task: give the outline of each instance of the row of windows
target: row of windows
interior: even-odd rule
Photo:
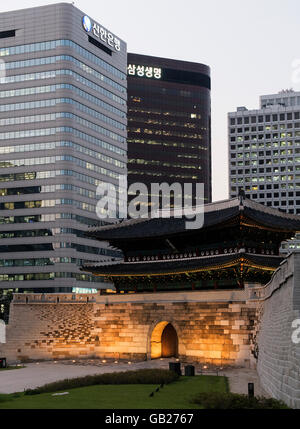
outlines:
[[[62,175],[75,177],[77,179],[83,182],[88,183],[92,185],[98,185],[104,182],[103,181],[84,174],[79,173],[72,170],[53,170],[49,171],[45,171],[33,173],[28,172],[22,173],[13,173],[5,175],[0,175],[0,181],[6,182],[10,182],[23,180],[46,179],[53,178]],[[75,187],[71,189],[78,189],[77,193],[84,196],[88,196],[86,194],[92,192],[81,188]],[[48,185],[50,190],[52,185]],[[119,191],[117,187],[117,196]],[[63,186],[69,186],[67,185],[60,185]]]
[[[190,100],[184,100],[188,98],[196,100],[203,103],[206,108],[209,103],[205,104],[204,94],[206,94],[206,90],[201,87],[195,87],[195,89],[191,91],[184,90],[180,89],[176,89],[156,86],[151,86],[151,94],[158,97],[160,100],[161,95],[166,96],[172,96],[179,97],[182,105],[188,104]],[[134,87],[136,94],[143,94],[147,91],[147,87],[143,84],[141,85],[135,84]],[[143,97],[139,95],[132,95],[130,98],[132,102],[141,102],[143,99]]]
[[[111,151],[120,155],[126,155],[126,151],[118,147],[101,140],[100,140],[95,137],[78,130],[72,127],[57,127],[55,128],[49,128],[28,130],[16,131],[0,133],[0,140],[6,140],[13,139],[39,137],[52,135],[56,135],[59,133],[70,133],[79,138],[85,140],[98,146],[109,151]]]
[[[300,179],[300,175],[286,175],[284,176],[275,175],[271,176],[251,177],[236,178],[232,178],[231,181],[233,184],[236,183],[248,183],[253,182],[251,183],[264,182],[268,182],[285,181],[283,182],[289,181],[298,180]],[[297,182],[296,187],[300,187],[300,183],[298,184]]]
[[[161,173],[156,171],[151,172],[145,171],[128,170],[128,175],[135,175],[140,176],[147,175],[145,176],[158,177],[165,176],[165,173]],[[169,174],[168,172],[168,177],[178,179],[188,179],[197,180],[198,178],[199,177],[194,175],[190,175],[184,174],[186,175],[174,174]]]
[[[258,115],[254,115],[234,118],[230,118],[230,125],[240,124],[259,123],[275,121],[283,121],[287,120],[300,119],[300,112],[291,112],[287,113],[274,114]]]
[[[135,106],[134,108],[130,108],[128,109],[128,113],[132,116],[133,113],[143,113],[149,115],[169,116],[174,117],[180,117],[194,119],[201,119],[201,114],[192,112],[192,113],[185,111],[179,111],[181,110],[175,111],[168,111],[170,110],[165,111],[154,109],[143,107],[144,108],[139,108]]]
[[[273,191],[270,193],[265,194],[269,197],[270,194],[273,198],[278,198],[282,197],[286,198],[287,197],[289,198],[300,197],[300,191],[293,191],[285,192],[287,191],[281,192],[278,190],[282,191],[283,188],[282,183],[279,188],[279,184],[266,184],[268,185],[263,185],[247,186],[247,189],[245,188],[248,191]],[[231,189],[232,191],[236,191],[236,186],[232,186]],[[284,189],[286,189],[285,183],[284,185]]]
[[[54,207],[58,205],[72,205],[82,210],[86,210],[91,212],[95,212],[96,207],[95,205],[80,201],[69,199],[71,198],[63,198],[61,199],[48,199],[28,201],[17,201],[13,202],[9,201],[5,202],[0,202],[0,210],[5,210],[28,209],[41,208],[50,207]],[[104,214],[105,212],[104,208],[103,210]],[[114,198],[113,201],[114,203]]]
[[[257,168],[251,170],[246,168],[247,169],[231,170],[230,174],[231,173],[232,175],[239,174],[257,174],[258,172],[261,173],[272,173],[270,172],[278,173],[280,169],[281,172],[289,171],[288,172],[300,171],[300,166],[294,167],[296,168],[289,166],[291,167],[279,167],[281,168],[277,167],[270,168],[272,167],[265,168],[261,168],[257,169]]]
[[[120,110],[112,106],[87,92],[86,92],[71,84],[67,84],[63,83],[64,84],[58,84],[56,85],[56,89],[68,89],[96,105],[102,107],[111,112],[121,117],[126,117],[126,114]],[[117,100],[116,96],[115,96],[111,98],[118,102],[123,99],[121,99]],[[104,90],[99,90],[99,94],[100,93],[107,90],[102,89]],[[126,104],[124,103],[126,102],[122,103],[120,104]]]
[[[52,236],[52,230],[45,229],[43,230],[30,230],[10,231],[0,231],[0,238],[4,239],[11,238],[30,237]]]
[[[169,126],[173,127],[173,126],[186,128],[195,129],[200,127],[200,123],[182,122],[176,121],[168,119],[163,120],[159,119],[155,119],[140,117],[129,117],[128,120],[130,122],[157,125]]]
[[[300,105],[300,96],[296,96],[294,95],[292,96],[286,96],[282,97],[280,96],[276,96],[273,98],[266,98],[266,96],[262,96],[261,99],[261,103],[262,107],[266,107],[272,105],[292,106],[296,105]]]
[[[127,128],[126,126],[118,121],[115,120],[93,109],[92,109],[85,105],[69,98],[65,98],[60,100],[60,102],[74,105],[77,109],[83,112],[109,124],[117,128],[125,131]]]
[[[126,163],[122,161],[116,159],[95,151],[88,148],[72,142],[68,141],[62,141],[60,145],[62,147],[70,147],[79,152],[83,153],[92,157],[113,165],[123,169],[126,168]]]
[[[298,149],[292,150],[294,149],[284,149],[282,150],[276,150],[268,151],[270,150],[265,151],[253,152],[243,152],[233,153],[231,154],[231,158],[253,158],[271,156],[279,156],[288,155],[299,154],[300,150]]]
[[[271,137],[271,134],[265,134],[267,135],[262,134],[257,136],[255,135],[232,137],[230,137],[230,141],[239,142],[250,141],[251,139],[254,143],[260,140],[274,140],[298,137],[300,136],[300,132],[296,131],[298,132],[293,133],[289,132],[290,133],[280,133],[282,134],[274,133]]]
[[[168,141],[150,140],[140,139],[133,138],[135,139],[128,138],[127,141],[129,143],[139,144],[143,144],[157,146],[176,147],[188,149],[192,149],[203,150],[207,151],[208,148],[200,145],[200,143],[195,144],[193,143],[170,142]]]
[[[47,107],[53,107],[59,104],[65,103],[74,105],[80,110],[91,115],[96,117],[105,122],[109,123],[114,126],[125,131],[126,129],[125,125],[98,112],[70,98],[58,98],[54,99],[42,100],[37,101],[0,105],[0,112],[16,111],[20,110],[37,109]],[[101,102],[101,100],[98,101]]]
[[[88,73],[103,82],[123,93],[126,93],[126,88],[84,63],[80,61],[74,57],[69,55],[61,55],[57,56],[43,57],[25,60],[10,62],[5,62],[5,69],[8,70],[19,68],[32,67],[42,65],[54,64],[60,61],[69,61],[73,63],[86,73]],[[1,83],[8,83],[12,82],[10,77],[1,78]],[[11,78],[14,79],[14,77]]]
[[[80,195],[90,198],[96,198],[96,192],[85,188],[82,188],[72,184],[52,184],[54,185],[49,185],[33,187],[11,188],[0,188],[0,196],[20,195],[24,195],[42,193],[48,193],[67,190],[72,191]]]
[[[293,140],[285,141],[287,140],[283,140],[279,142],[265,142],[257,144],[255,143],[248,144],[250,143],[242,144],[231,144],[230,149],[233,150],[239,150],[241,151],[249,149],[258,149],[273,148],[284,147],[288,146],[289,147],[295,146],[300,146],[300,140]]]
[[[1,246],[2,242],[0,242],[0,254],[2,253],[7,254],[5,253],[24,252],[53,251],[55,246],[51,243],[41,243],[37,244],[37,243],[24,244],[10,245],[2,245]],[[59,243],[55,243],[56,248],[58,245],[59,247]],[[26,253],[30,255],[32,254],[30,253]]]
[[[289,132],[290,133],[282,133],[280,134],[276,133],[271,136],[271,134],[269,134],[263,135],[265,134],[258,135],[258,139],[256,135],[248,136],[230,137],[230,141],[237,142],[251,141],[256,142],[260,140],[277,140],[282,139],[299,137],[300,136],[300,132],[296,131],[298,132],[293,133]],[[276,143],[278,142],[273,142]]]
[[[264,133],[262,132],[267,133],[271,131],[276,131],[281,130],[281,131],[285,130],[300,128],[300,122],[295,122],[297,123],[284,124],[268,126],[265,126],[251,127],[251,132],[250,127],[238,128],[230,128],[230,134],[246,134],[249,139],[248,133],[252,132],[251,133],[255,132],[255,133],[259,132]]]
[[[48,41],[9,47],[0,49],[0,57],[20,54],[27,53],[51,50],[61,46],[66,46],[70,47],[76,51],[80,55],[84,57],[95,64],[101,67],[108,72],[121,79],[125,81],[127,76],[122,72],[105,61],[90,52],[71,40],[62,39],[60,40]]]
[[[57,113],[53,113],[38,115],[27,116],[15,117],[0,119],[0,125],[5,126],[28,123],[39,122],[54,121],[58,119],[63,118],[74,119],[78,123],[97,132],[122,143],[126,143],[126,139],[118,134],[115,133],[72,113],[66,112],[59,112]]]
[[[102,282],[102,280],[95,276],[87,274],[75,273],[27,273],[25,274],[0,274],[0,281],[18,281],[49,280],[53,280],[56,278],[74,278],[78,281],[97,282]]]
[[[49,258],[40,258],[18,259],[0,259],[0,267],[14,267],[19,266],[23,267],[30,266],[44,266],[53,265],[59,263],[70,263],[78,265],[76,266],[81,266],[86,263],[93,263],[96,261],[92,261],[75,258],[67,257],[53,257]]]
[[[62,84],[53,85],[51,86],[56,88],[55,89],[50,91],[47,92],[49,92],[53,91],[57,89],[68,89],[85,98],[95,104],[103,107],[102,100],[101,100],[90,94],[86,92],[71,84],[62,83]],[[124,100],[111,93],[103,88],[99,86],[91,88],[111,99],[119,103],[120,104],[125,105],[126,103]],[[108,109],[110,110],[114,113],[113,109]]]
[[[280,186],[277,182],[277,184],[269,184],[263,185],[265,184],[259,185],[249,186],[245,186],[245,190],[249,191],[253,191],[264,190],[264,189],[269,190],[276,190],[287,189],[286,184],[280,184]],[[230,189],[238,190],[236,189],[241,189],[234,186]],[[292,188],[294,188],[294,186],[292,183]]]
[[[71,170],[52,170],[50,171],[30,172],[14,173],[4,174],[0,175],[0,182],[10,182],[24,180],[46,179],[53,178],[63,175],[72,176],[79,180],[96,186],[103,182],[99,179],[94,178],[90,176]]]
[[[73,142],[69,141],[58,141],[56,142],[51,142],[31,144],[26,145],[6,146],[0,147],[0,154],[17,153],[27,152],[32,151],[40,151],[49,150],[61,147],[69,147],[79,152],[83,153],[92,157],[114,165],[121,168],[125,168],[126,164],[121,161],[90,149]]]
[[[0,210],[9,210],[25,208],[35,208],[48,207],[55,206],[55,200],[46,200],[40,201],[42,200],[39,200],[35,201],[26,201],[6,202],[0,202]]]
[[[30,215],[24,216],[0,216],[0,224],[12,224],[25,223],[48,222],[53,222],[62,219],[74,220],[85,225],[93,226],[98,225],[103,225],[106,223],[89,218],[75,214],[71,213],[51,213],[49,214]]]
[[[42,187],[42,191],[45,192],[51,192],[62,191],[66,190],[74,192],[79,195],[86,196],[84,197],[96,199],[96,192],[85,188],[79,187],[75,185],[71,184],[57,184],[55,185],[47,185]]]
[[[0,267],[4,267],[27,266],[42,266],[53,265],[54,263],[52,260],[55,258],[37,258],[33,259],[0,259]]]
[[[68,263],[75,264],[80,267],[87,263],[95,263],[95,261],[91,261],[89,260],[76,258],[66,257],[52,257],[50,258],[46,258],[12,259],[0,259],[0,267],[14,267],[19,266],[23,267],[30,266],[45,266],[57,264],[61,263],[65,264]]]
[[[54,207],[58,205],[72,205],[79,209],[88,211],[95,212],[97,206],[84,202],[71,199],[61,198],[63,199],[55,199],[36,201],[26,201],[10,202],[0,203],[0,210],[8,210],[28,208],[37,208]]]
[[[85,140],[98,146],[109,151],[116,153],[123,156],[126,156],[127,152],[127,151],[104,141],[100,140],[97,138],[71,127],[58,127],[60,128],[56,128],[56,130],[55,134],[58,132],[70,133],[79,138]]]
[[[25,195],[39,193],[41,192],[41,186],[28,186],[30,187],[11,188],[0,188],[0,196],[15,195]]]
[[[19,238],[30,237],[53,236],[63,234],[72,234],[77,236],[78,237],[82,237],[87,239],[85,231],[80,230],[72,228],[52,228],[50,229],[25,230],[13,231],[0,231],[0,238]]]
[[[108,91],[104,88],[87,79],[83,77],[77,73],[71,70],[59,70],[55,73],[58,75],[68,75],[74,77],[75,80],[92,89],[93,90],[103,94],[103,95],[107,96]],[[126,100],[123,99],[112,93],[110,93],[108,97],[122,105],[126,106]],[[123,111],[123,115],[125,118],[125,115]]]
[[[114,110],[109,104],[104,102],[98,98],[90,94],[71,84],[62,83],[60,84],[56,84],[24,88],[7,90],[0,91],[0,98],[5,98],[22,96],[42,94],[53,92],[62,89],[68,89],[82,97],[99,106],[103,107],[112,112],[118,114]],[[99,86],[98,88],[99,90],[98,92],[104,95],[108,96],[115,101],[120,102],[122,101],[122,104],[125,104],[124,100],[107,91],[103,88]],[[122,114],[118,115],[122,117]],[[119,109],[117,109],[120,113]]]
[[[65,75],[74,77],[76,81],[81,83],[113,100],[118,103],[125,105],[126,101],[102,87],[87,79],[72,70],[62,69],[64,70],[54,70],[27,74],[12,76],[8,78],[4,78],[0,79],[0,84],[2,79],[20,82],[23,81],[55,78],[56,76]],[[100,103],[108,110],[124,118],[126,116],[124,112],[104,102]],[[6,81],[1,83],[7,83]]]
[[[134,158],[136,159],[128,159],[128,164],[150,165],[155,165],[163,167],[179,168],[200,170],[202,167],[198,165],[189,164],[189,165],[180,164],[163,162],[158,160],[149,160]]]
[[[278,159],[280,158],[266,159],[260,159],[257,163],[257,160],[251,159],[251,163],[253,166],[256,165],[269,165],[281,163],[282,164],[293,164],[296,162],[300,162],[300,158],[296,157],[298,158],[284,158]],[[250,161],[238,161],[237,165],[246,165],[250,165]],[[231,163],[231,165],[236,165],[235,163]],[[235,158],[235,155],[234,157],[231,158]]]
[[[117,179],[119,179],[120,174],[105,168],[83,160],[79,158],[68,155],[58,155],[56,156],[43,157],[33,158],[29,158],[12,160],[0,161],[0,168],[7,167],[11,168],[12,167],[26,166],[39,165],[54,164],[60,161],[68,161],[73,162],[77,165],[83,168]]]
[[[128,132],[131,133],[140,133],[152,135],[156,135],[173,136],[184,138],[195,139],[203,139],[203,135],[195,133],[194,134],[184,133],[173,131],[163,130],[159,130],[143,128],[139,128],[131,127],[133,128],[128,128]]]

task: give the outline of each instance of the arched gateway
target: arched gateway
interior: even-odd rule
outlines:
[[[150,355],[152,359],[163,357],[174,357],[178,356],[178,336],[176,331],[172,324],[167,321],[162,321],[157,324],[153,330],[151,335],[150,344]]]
[[[72,356],[96,356],[105,358],[133,360],[175,355],[190,361],[219,365],[240,365],[249,366],[257,346],[256,342],[260,309],[257,302],[265,293],[259,284],[266,284],[284,259],[279,252],[281,242],[290,238],[300,229],[300,217],[258,204],[241,196],[238,198],[206,205],[204,211],[204,225],[198,229],[187,229],[184,217],[132,219],[118,224],[91,227],[86,235],[101,241],[108,241],[112,247],[122,250],[125,260],[103,265],[87,265],[80,268],[116,285],[116,293],[103,291],[88,302],[77,296],[47,295],[42,299],[39,294],[15,296],[10,322],[7,328],[7,344],[0,346],[0,354],[7,353],[12,360],[51,358],[64,358]]]

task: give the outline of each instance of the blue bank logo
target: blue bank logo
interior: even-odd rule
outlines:
[[[92,24],[90,18],[88,16],[84,16],[82,19],[82,23],[83,27],[84,28],[86,32],[90,32],[92,28]]]

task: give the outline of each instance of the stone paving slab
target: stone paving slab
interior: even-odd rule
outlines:
[[[27,363],[25,367],[14,370],[0,371],[0,393],[8,393],[21,392],[29,388],[34,388],[49,383],[67,378],[73,378],[88,375],[98,374],[148,368],[159,368],[168,369],[169,363],[176,359],[162,359],[137,362],[130,362],[120,361],[116,363],[109,361],[104,362],[96,359],[94,360],[57,361],[57,363],[47,361],[34,363]],[[218,375],[224,375],[228,377],[231,391],[238,393],[247,393],[248,382],[254,382],[256,395],[262,395],[267,396],[260,385],[257,373],[254,369],[236,368],[222,369],[218,368]],[[200,374],[202,367],[202,374],[217,375],[215,368],[210,368],[203,370],[202,366],[195,364],[196,374]]]

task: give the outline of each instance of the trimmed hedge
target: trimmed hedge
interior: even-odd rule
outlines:
[[[238,394],[232,393],[210,392],[200,393],[190,402],[199,405],[206,409],[286,409],[290,408],[283,402],[272,398],[258,397],[249,398],[248,395]]]
[[[32,395],[44,393],[56,392],[62,390],[67,390],[75,388],[96,385],[104,385],[113,384],[117,385],[124,384],[167,384],[177,380],[179,377],[175,372],[161,369],[143,369],[139,370],[131,371],[108,373],[104,374],[90,375],[78,378],[66,379],[47,384],[43,386],[32,389],[25,390],[25,395]]]

